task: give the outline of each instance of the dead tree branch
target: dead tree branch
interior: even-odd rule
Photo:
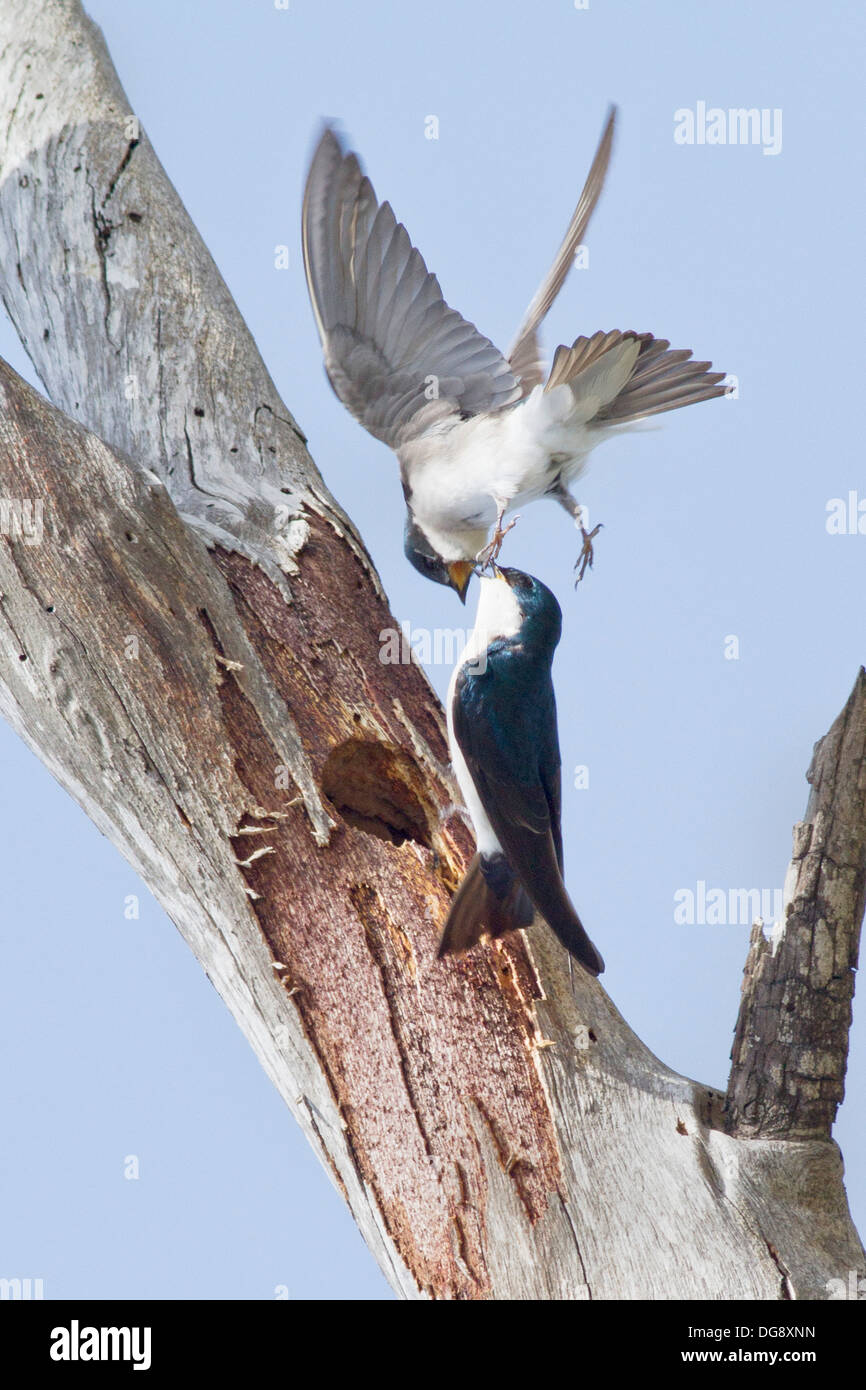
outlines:
[[[804,820],[795,826],[793,855],[785,883],[783,920],[769,940],[759,924],[754,927],[745,971],[728,1092],[727,1120],[730,1133],[745,1137],[828,1138],[843,1094],[861,924],[866,904],[866,672],[861,668],[849,699],[828,733],[817,743],[807,776],[811,789]]]
[[[0,530],[0,710],[146,880],[190,944],[322,1159],[394,1288],[410,1298],[826,1298],[829,1281],[865,1264],[846,1206],[840,1155],[826,1131],[746,1140],[725,1131],[720,1094],[670,1071],[631,1032],[599,984],[570,966],[544,926],[447,963],[435,960],[436,932],[471,845],[454,803],[440,710],[419,667],[379,661],[379,633],[394,623],[361,540],[323,484],[226,288],[127,103],[100,37],[75,0],[6,0],[0,18],[0,273],[3,300],[57,410],[5,368],[0,371],[0,500],[42,506],[45,533],[38,544],[13,524]],[[791,1083],[819,1074],[799,1056]]]

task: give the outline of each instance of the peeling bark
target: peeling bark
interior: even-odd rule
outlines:
[[[728,1093],[728,1128],[731,1133],[748,1137],[828,1138],[843,1095],[861,924],[866,903],[866,671],[861,668],[848,702],[828,733],[817,743],[807,777],[812,789],[803,821],[795,825],[793,855],[785,881],[783,919],[769,940],[759,923],[753,929],[745,970]]]
[[[329,1171],[393,1287],[408,1298],[825,1298],[829,1280],[865,1269],[863,1252],[847,1211],[840,1156],[826,1125],[726,1133],[722,1096],[665,1068],[636,1038],[599,985],[572,966],[543,924],[456,960],[435,961],[436,934],[471,847],[449,771],[441,711],[419,667],[381,663],[377,634],[395,625],[359,536],[327,491],[215,267],[129,109],[99,35],[73,0],[6,0],[0,22],[0,277],[4,301],[58,412],[5,367],[0,370],[0,498],[41,500],[46,532],[40,545],[13,531],[0,535],[0,710],[140,873],[193,948]],[[853,745],[844,739],[829,804],[839,826],[851,785],[864,786]],[[857,941],[863,885],[835,901],[839,940]],[[787,1080],[795,1089],[813,1074],[803,1054]],[[845,1002],[840,993],[831,1028],[840,1044]]]

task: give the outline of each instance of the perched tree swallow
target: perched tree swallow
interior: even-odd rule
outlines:
[[[438,948],[439,956],[469,948],[486,932],[495,937],[511,929],[529,925],[536,909],[575,959],[594,976],[604,970],[604,962],[585,931],[563,884],[560,757],[551,664],[561,633],[561,611],[555,596],[538,580],[517,570],[494,568],[492,577],[482,577],[476,625],[452,677],[447,703],[448,727],[452,764],[475,830],[477,853],[454,897]]]
[[[537,331],[563,284],[602,190],[612,147],[616,109],[611,109],[589,175],[556,258],[528,309],[507,358],[470,323],[445,303],[439,284],[387,202],[380,204],[355,155],[344,150],[334,129],[325,128],[312,159],[303,204],[303,250],[307,282],[323,348],[327,374],[338,397],[366,429],[397,452],[408,513],[404,549],[411,563],[426,577],[452,586],[464,600],[473,566],[498,554],[504,514],[538,497],[551,496],[570,513],[583,534],[582,569],[591,558],[591,541],[568,485],[581,473],[589,453],[603,438],[646,417],[724,394],[723,375],[649,333],[602,331],[557,348],[546,380]]]

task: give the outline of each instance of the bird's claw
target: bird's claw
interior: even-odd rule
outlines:
[[[516,517],[507,525],[502,527],[501,520],[497,523],[492,539],[475,557],[476,573],[480,575],[490,567],[494,567],[500,553],[505,536],[513,529],[520,517]]]
[[[581,582],[587,570],[593,568],[594,558],[593,540],[602,528],[602,523],[598,523],[589,533],[581,523],[580,528],[583,545],[574,567],[577,572],[575,580],[575,588]]]

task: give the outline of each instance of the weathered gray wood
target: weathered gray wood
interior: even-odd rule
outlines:
[[[277,791],[260,807],[238,776],[224,722],[221,687],[232,682],[264,720],[273,697],[241,623],[228,587],[193,530],[182,522],[157,476],[133,467],[48,406],[4,364],[0,370],[0,495],[15,502],[31,499],[42,507],[43,536],[38,544],[11,528],[0,539],[0,711],[144,879],[178,926],[241,1025],[276,1087],[348,1193],[372,1247],[397,1287],[412,1288],[377,1229],[377,1212],[356,1169],[337,1105],[304,1034],[303,1024],[257,922],[254,902],[239,862],[273,837],[243,833],[272,827],[290,812],[291,792]],[[273,766],[288,759],[290,751],[261,741]]]
[[[251,556],[287,594],[284,579],[308,533],[300,514],[309,509],[338,525],[366,569],[374,573],[365,549],[321,480],[292,414],[282,402],[227,288],[126,100],[98,30],[74,0],[5,0],[0,13],[0,49],[6,118],[0,125],[0,168],[3,184],[0,237],[4,253],[3,301],[53,402],[115,446],[147,462],[169,486],[179,511],[213,540]]]
[[[828,1138],[843,1094],[861,924],[866,903],[866,671],[861,668],[848,702],[826,736],[817,743],[807,777],[812,789],[803,821],[795,827],[793,856],[785,881],[783,918],[769,939],[758,923],[753,929],[745,973],[728,1090],[728,1131],[746,1137]]]
[[[332,1175],[393,1287],[404,1295],[441,1298],[826,1297],[828,1283],[865,1264],[847,1211],[838,1150],[831,1140],[743,1139],[725,1132],[721,1096],[665,1068],[632,1033],[598,983],[575,971],[543,926],[455,961],[435,961],[436,932],[470,846],[447,767],[440,711],[419,668],[379,663],[377,633],[392,622],[361,542],[320,479],[205,248],[129,110],[99,35],[73,0],[6,0],[0,13],[0,270],[3,299],[55,404],[100,436],[104,444],[51,408],[6,368],[0,376],[0,497],[44,502],[44,541],[0,535],[0,709],[152,887],[210,975]]]

